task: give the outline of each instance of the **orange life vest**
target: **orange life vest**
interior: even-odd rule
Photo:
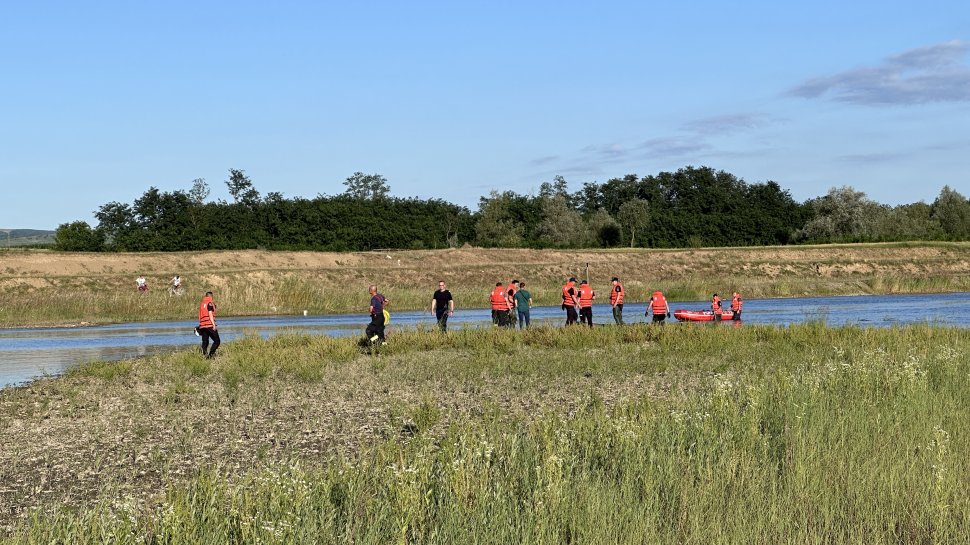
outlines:
[[[711,309],[716,314],[721,314],[722,312],[721,306],[721,302],[719,297],[716,296],[712,298]]]
[[[667,302],[664,296],[661,291],[654,291],[651,298],[652,300],[651,305],[652,313],[657,315],[666,313],[668,308]]]
[[[575,282],[567,282],[562,288],[562,294],[563,304],[571,306],[575,306],[577,302],[574,295],[570,295],[568,292],[569,289],[573,289],[575,295]]]
[[[611,305],[623,304],[624,294],[624,290],[621,283],[620,285],[619,281],[611,290],[610,301]]]
[[[592,302],[595,295],[595,293],[591,286],[586,284],[579,287],[579,303],[581,308],[587,308],[592,306]]]
[[[215,314],[215,306],[212,302],[212,297],[204,297],[199,308],[199,328],[210,328],[214,327],[213,322],[209,315],[209,306],[211,303],[213,308],[212,315],[214,318]]]
[[[514,296],[517,291],[512,284],[508,284],[506,293],[509,307],[510,310],[516,306]]]
[[[509,308],[508,301],[506,297],[506,288],[502,286],[496,286],[490,296],[492,310],[508,310]]]
[[[731,307],[732,312],[739,312],[742,310],[743,302],[739,294],[735,294],[732,298]]]

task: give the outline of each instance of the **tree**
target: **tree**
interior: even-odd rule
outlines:
[[[569,206],[564,193],[542,198],[542,212],[543,218],[537,230],[538,238],[542,243],[558,247],[580,247],[586,245],[591,238],[586,224],[582,219],[579,212]]]
[[[636,236],[638,231],[642,233],[650,223],[649,210],[649,204],[646,200],[640,199],[633,199],[620,205],[617,218],[621,226],[626,229],[630,236],[630,247],[635,247]]]
[[[962,240],[970,237],[970,203],[963,195],[945,185],[931,207],[931,216],[938,221],[944,233],[952,239]]]
[[[587,220],[587,224],[597,244],[601,247],[610,247],[619,246],[621,239],[621,232],[618,224],[610,214],[604,208],[600,208],[590,215]]]
[[[255,207],[259,202],[260,198],[260,194],[254,187],[250,178],[246,176],[243,170],[234,169],[230,168],[229,171],[230,176],[226,183],[229,191],[236,203],[240,203],[249,207]]]
[[[572,198],[568,192],[568,186],[566,180],[560,175],[556,175],[552,183],[548,182],[543,182],[540,184],[539,197],[544,199],[558,196],[562,196],[570,207],[573,205]]]
[[[129,204],[112,201],[101,206],[95,214],[95,218],[99,221],[98,230],[104,234],[106,245],[110,248],[123,251],[127,249],[127,239],[137,228],[135,221],[135,214]]]
[[[869,199],[864,192],[857,191],[849,185],[836,188],[832,188],[825,196],[812,200],[808,203],[815,213],[814,218],[808,221],[804,227],[796,233],[795,238],[799,240],[830,241],[859,241],[876,239],[877,227],[883,220],[883,216],[889,213],[889,207],[882,205]]]
[[[356,172],[347,178],[344,184],[347,188],[343,194],[355,199],[372,200],[384,199],[388,196],[390,189],[386,179],[382,176],[378,174],[374,174],[366,175],[361,172]]]
[[[54,246],[56,250],[65,251],[90,252],[96,252],[103,251],[105,239],[104,232],[96,229],[92,229],[88,223],[83,221],[77,221],[73,222],[61,224],[55,231],[55,241]]]
[[[511,203],[513,196],[509,193],[501,194],[493,190],[488,197],[482,197],[480,201],[479,217],[475,227],[476,240],[480,245],[488,247],[514,247],[521,246],[525,229],[522,223],[515,221],[511,213]]]
[[[200,206],[204,204],[205,200],[210,195],[210,190],[204,178],[198,178],[192,181],[192,187],[188,192],[189,200],[194,204]]]

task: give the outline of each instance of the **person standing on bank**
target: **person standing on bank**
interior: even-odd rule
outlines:
[[[612,281],[613,287],[610,294],[610,301],[612,308],[612,312],[616,325],[624,325],[622,314],[623,310],[624,289],[618,278],[613,276]]]
[[[658,290],[652,293],[652,295],[648,304],[648,313],[652,311],[652,322],[663,324],[665,319],[670,317],[670,312],[669,305],[662,292]]]
[[[523,282],[519,282],[519,288],[514,295],[515,307],[517,311],[518,325],[519,329],[525,328],[529,328],[530,322],[530,308],[532,304],[531,294],[525,289],[527,285]]]
[[[385,338],[385,321],[384,308],[388,303],[388,299],[377,291],[376,285],[368,286],[371,299],[369,310],[371,321],[364,332],[371,343],[384,342]]]
[[[591,328],[593,324],[592,304],[596,296],[595,292],[585,279],[583,280],[578,290],[579,294],[579,303],[580,309],[579,311],[580,321],[586,323]]]
[[[216,306],[213,301],[213,292],[207,291],[199,306],[199,325],[197,331],[201,337],[201,348],[203,356],[207,358],[213,358],[217,350],[221,343],[215,318],[216,310]],[[210,338],[212,342],[211,348],[209,348]]]
[[[443,280],[438,282],[438,290],[435,291],[431,302],[431,311],[436,317],[438,326],[442,332],[446,332],[448,318],[453,315],[454,305],[452,294],[446,288],[446,284]]]

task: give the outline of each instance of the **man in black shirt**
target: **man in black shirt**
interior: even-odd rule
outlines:
[[[439,281],[438,286],[438,290],[434,292],[431,304],[431,311],[436,317],[439,328],[443,332],[447,332],[447,323],[449,316],[453,315],[454,305],[452,294],[446,289],[446,285],[444,281]]]

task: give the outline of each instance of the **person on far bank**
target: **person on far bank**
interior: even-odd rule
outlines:
[[[579,306],[578,291],[576,287],[576,278],[572,276],[562,288],[562,303],[561,308],[566,311],[566,326],[577,323],[578,319],[578,310]]]
[[[743,301],[740,295],[735,291],[732,296],[731,306],[732,314],[733,312],[732,320],[737,321],[741,321],[741,314],[743,305]]]
[[[713,315],[714,321],[720,321],[722,318],[723,309],[722,311],[721,301],[717,293],[714,293],[712,297],[711,304],[711,308]]]
[[[217,325],[215,320],[216,306],[213,301],[213,292],[207,291],[199,306],[199,325],[197,331],[201,337],[201,350],[204,357],[212,359],[221,343]],[[210,338],[212,342],[210,349]]]
[[[442,332],[447,332],[447,322],[449,317],[453,315],[454,309],[454,304],[452,294],[446,288],[446,284],[443,280],[438,282],[438,289],[434,292],[431,304],[431,311],[436,317],[438,326]]]
[[[492,314],[492,319],[493,325],[500,327],[508,327],[509,319],[510,304],[508,300],[507,291],[501,282],[497,282],[495,287],[489,297]]]
[[[590,327],[594,326],[593,325],[592,303],[596,296],[595,292],[585,279],[583,280],[578,290],[579,294],[579,313],[580,321],[585,323]]]
[[[148,292],[148,286],[147,281],[143,275],[139,275],[136,279],[136,287],[138,292],[143,293]]]
[[[612,307],[612,312],[616,325],[624,325],[622,314],[623,310],[624,289],[618,278],[619,277],[612,277],[612,283],[613,287],[610,293],[610,303]]]
[[[651,295],[647,312],[652,312],[652,322],[663,324],[665,319],[670,317],[670,312],[669,305],[662,292],[658,290]]]
[[[515,307],[517,312],[518,324],[519,329],[525,328],[529,328],[530,322],[530,308],[532,304],[532,300],[530,292],[527,291],[525,282],[521,282],[518,287],[519,287],[514,296]]]
[[[388,303],[388,299],[382,294],[378,292],[376,285],[370,285],[368,290],[371,297],[369,309],[371,320],[365,331],[366,336],[371,343],[385,342],[385,321],[384,308]]]

